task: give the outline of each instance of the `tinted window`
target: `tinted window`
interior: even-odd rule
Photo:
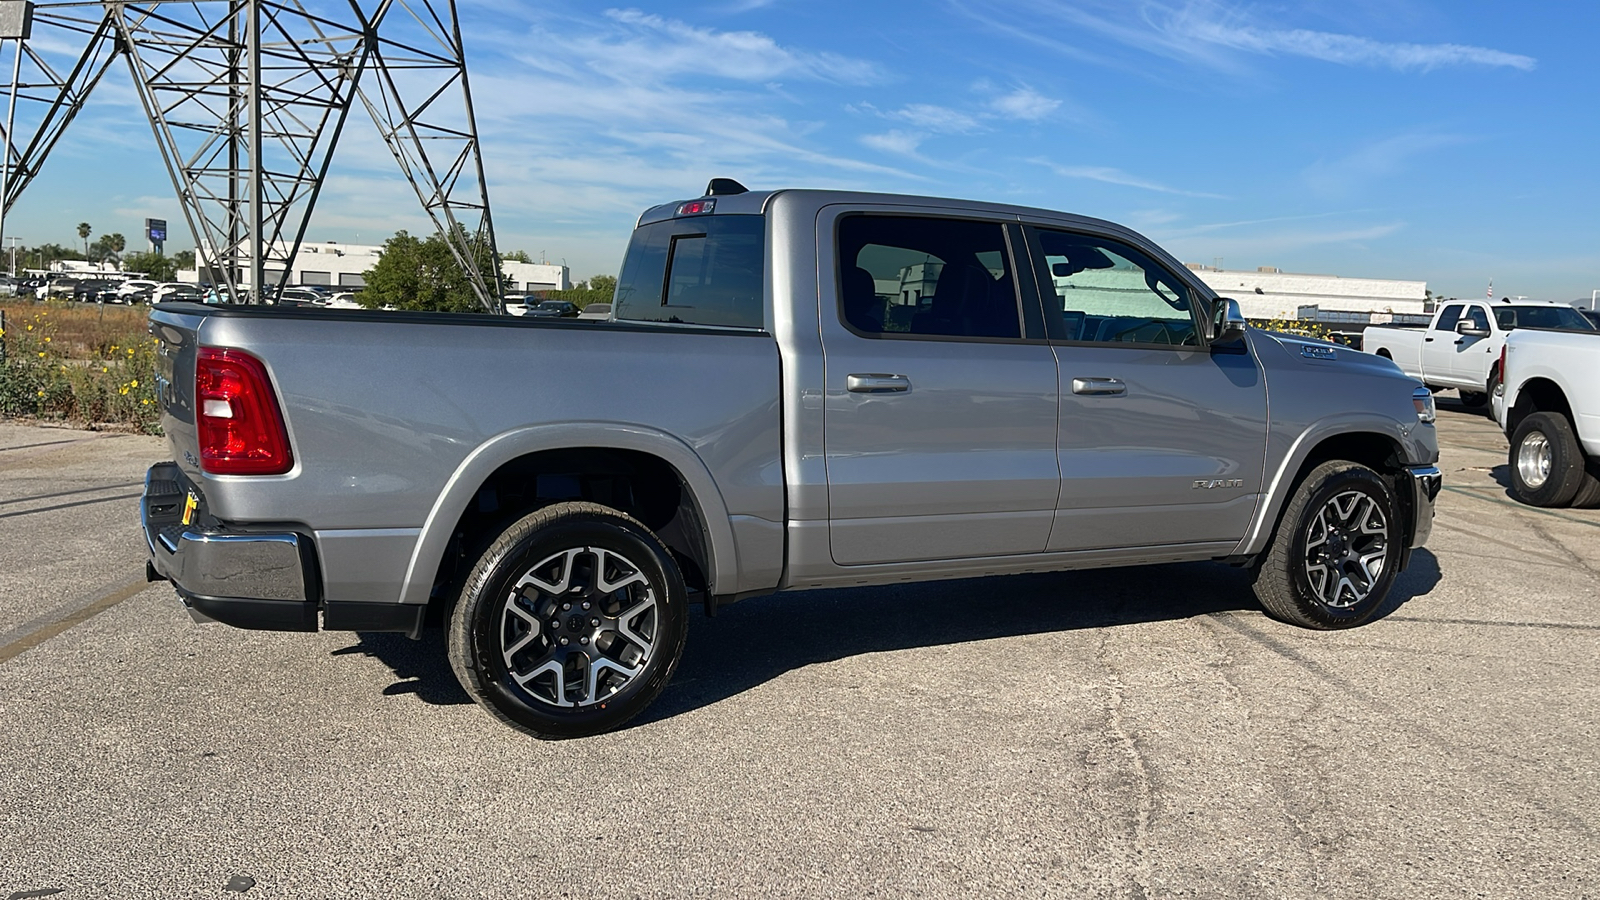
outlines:
[[[670,220],[646,225],[634,230],[614,295],[615,318],[622,320],[758,328],[764,325],[764,269],[765,219],[757,215],[712,215]]]
[[[1502,330],[1511,330],[1518,327],[1564,330],[1593,330],[1592,326],[1576,308],[1558,306],[1514,306],[1495,308],[1495,315]]]
[[[860,333],[999,338],[1020,338],[1019,306],[1003,226],[997,223],[896,216],[850,216],[840,221],[838,236],[841,314],[844,321]]]
[[[1074,341],[1195,346],[1199,343],[1190,290],[1176,276],[1135,248],[1113,240],[1064,232],[1040,230],[1036,233],[1042,258],[1036,261],[1044,281],[1047,312],[1060,314],[1063,338]]]
[[[1467,309],[1463,318],[1471,323],[1473,327],[1484,330],[1489,330],[1489,324],[1486,312],[1481,306],[1474,306]]]
[[[1435,324],[1435,330],[1444,331],[1453,331],[1456,323],[1460,318],[1463,307],[1460,305],[1452,305],[1446,307]]]

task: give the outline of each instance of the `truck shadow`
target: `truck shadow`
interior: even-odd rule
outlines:
[[[449,705],[472,703],[472,699],[461,687],[450,668],[447,657],[443,629],[434,627],[425,629],[420,640],[414,641],[400,633],[362,632],[356,634],[357,643],[331,652],[332,656],[361,655],[378,660],[391,669],[398,681],[384,688],[381,693],[387,696],[412,695],[426,704]]]
[[[675,677],[661,697],[632,724],[636,725],[664,719],[732,698],[795,669],[863,654],[1031,635],[1190,618],[1238,611],[1257,612],[1247,572],[1219,564],[1193,563],[775,594],[726,607],[713,619],[691,612],[690,640]],[[432,627],[417,642],[396,633],[357,633],[355,643],[332,652],[332,656],[363,655],[387,666],[398,680],[381,691],[386,696],[411,695],[430,706],[472,703],[451,672],[446,656],[443,629]],[[1398,577],[1380,619],[1393,613],[1409,600],[1429,594],[1441,579],[1438,561],[1427,549],[1418,549],[1408,569]]]
[[[1246,571],[1217,564],[1198,563],[1134,568],[1040,574],[883,587],[802,592],[752,599],[724,609],[714,619],[693,618],[689,644],[672,684],[633,724],[657,721],[725,700],[803,666],[864,654],[1029,635],[1174,620],[1239,611],[1259,612]],[[1379,619],[1392,614],[1409,600],[1430,593],[1441,578],[1436,557],[1420,548],[1397,580]]]

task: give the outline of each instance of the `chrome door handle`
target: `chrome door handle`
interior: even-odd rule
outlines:
[[[908,392],[911,386],[908,377],[901,375],[871,373],[867,374],[852,374],[847,377],[847,390],[851,392],[870,393]]]
[[[1126,393],[1126,386],[1120,379],[1096,377],[1080,377],[1072,379],[1072,393],[1082,395],[1122,395]]]

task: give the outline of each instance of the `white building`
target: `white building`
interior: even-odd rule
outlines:
[[[1426,313],[1427,285],[1426,281],[1407,281],[1279,272],[1275,267],[1261,267],[1253,271],[1224,270],[1192,263],[1187,267],[1219,295],[1237,300],[1245,316],[1250,319],[1299,318],[1302,308],[1316,306],[1321,316],[1331,313],[1367,313],[1373,322],[1395,314],[1420,315]]]
[[[330,241],[322,243],[305,243],[301,245],[293,261],[287,285],[325,285],[357,290],[365,285],[363,273],[374,268],[384,249],[379,245],[350,244]],[[565,290],[571,287],[569,270],[564,265],[504,261],[501,266],[507,278],[506,291],[519,293],[540,290]],[[177,280],[191,283],[221,281],[219,277],[203,278],[197,269],[179,271]],[[269,268],[266,273],[270,284],[281,274],[281,269]]]

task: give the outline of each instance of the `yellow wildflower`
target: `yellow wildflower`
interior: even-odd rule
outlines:
[[[130,382],[130,388],[137,388],[139,383],[136,379],[135,379]]]

